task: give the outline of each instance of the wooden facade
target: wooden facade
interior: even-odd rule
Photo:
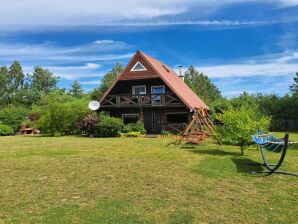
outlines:
[[[172,78],[176,78],[178,77],[169,67],[163,64],[159,67],[159,71],[155,65],[159,61],[153,61],[148,57],[146,58],[143,53],[138,51],[128,64],[123,72],[112,85],[100,101],[101,105],[100,110],[109,112],[111,116],[122,118],[124,123],[135,122],[140,119],[144,122],[145,128],[148,134],[159,134],[163,130],[175,133],[181,132],[186,125],[191,119],[192,113],[192,109],[185,101],[189,99],[183,99],[179,91],[168,84],[172,84],[178,85],[181,91],[181,84],[183,88],[188,88],[180,78],[176,79],[174,83],[173,81],[169,82],[161,77],[159,73],[163,72],[169,76],[177,76]]]

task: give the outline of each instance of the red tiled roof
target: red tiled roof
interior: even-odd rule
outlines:
[[[155,72],[180,99],[189,109],[200,108],[210,109],[209,108],[178,76],[172,69],[163,63],[155,59],[140,51],[137,51],[136,53],[130,61],[127,66],[128,67],[133,60],[133,58],[141,56],[152,68]],[[121,80],[121,76],[123,75],[127,75],[124,71],[115,81],[107,91],[102,98],[101,101],[105,98],[118,81]]]

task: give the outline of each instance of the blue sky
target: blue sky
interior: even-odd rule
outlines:
[[[293,81],[294,74],[298,71],[298,0],[265,0],[261,1],[253,0],[210,0],[206,1],[198,0],[153,0],[149,1],[141,0],[111,0],[107,1],[95,0],[46,0],[11,0],[1,2],[0,15],[0,66],[10,64],[15,60],[21,61],[24,71],[30,73],[33,67],[37,65],[48,68],[60,77],[60,86],[68,88],[74,80],[78,80],[88,92],[99,85],[101,77],[118,61],[125,66],[136,50],[141,50],[178,70],[178,65],[183,65],[185,70],[189,65],[193,65],[210,77],[220,89],[224,96],[231,97],[239,94],[244,91],[252,93],[260,92],[268,94],[275,93],[282,95],[288,92],[288,87]]]

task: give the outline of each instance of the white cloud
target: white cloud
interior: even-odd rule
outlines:
[[[197,69],[206,74],[210,77],[214,78],[215,77],[241,77],[258,75],[265,76],[274,76],[287,75],[295,73],[298,69],[298,63],[292,64],[270,63],[266,63],[268,64],[230,64],[226,65],[208,66],[198,67]]]
[[[134,52],[116,53],[131,48],[126,43],[113,40],[96,40],[91,43],[69,46],[61,46],[56,43],[30,44],[25,44],[19,43],[15,44],[11,43],[0,43],[0,66],[10,64],[16,60],[22,63],[25,72],[30,74],[33,70],[33,67],[38,65],[47,68],[62,79],[73,80],[94,77],[101,77],[106,72],[102,65],[104,63],[113,63],[125,59],[131,58]]]
[[[298,71],[298,51],[294,51],[290,52],[287,51],[282,53],[263,55],[255,57],[242,59],[232,64],[206,65],[208,66],[197,66],[196,69],[212,78],[236,77],[240,77],[261,76],[288,76],[289,74],[293,74]],[[186,72],[187,69],[184,66],[182,72]],[[178,74],[180,70],[175,69],[176,73]],[[245,61],[246,63],[242,62]]]
[[[141,25],[146,24],[157,25],[156,19],[164,21],[159,24],[164,25],[185,24],[210,25],[218,25],[233,26],[243,24],[241,25],[264,24],[264,21],[249,21],[245,22],[233,21],[212,21],[204,20],[208,15],[213,15],[224,6],[238,3],[251,2],[260,2],[257,0],[211,0],[207,1],[203,0],[186,0],[182,1],[178,0],[111,0],[107,1],[103,0],[50,0],[11,0],[1,2],[0,13],[0,27],[4,27],[16,30],[16,26],[11,27],[11,25],[19,25],[32,27],[48,25],[57,26],[88,25]],[[280,6],[293,6],[298,4],[296,0],[263,0],[269,4]],[[199,10],[198,18],[203,20],[189,21],[193,15],[192,10]],[[176,17],[182,15],[185,20],[177,20]]]
[[[125,50],[131,47],[125,43],[111,40],[97,40],[96,43],[85,44],[70,46],[61,46],[56,43],[31,44],[13,43],[0,43],[0,64],[5,64],[10,63],[15,60],[21,61],[23,63],[31,63],[36,65],[43,64],[83,63],[103,61],[126,59],[131,57],[134,53],[125,53],[117,54],[113,53],[121,50]]]

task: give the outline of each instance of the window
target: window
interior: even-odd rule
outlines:
[[[161,99],[162,101],[161,94],[162,94],[166,93],[165,92],[165,86],[161,85],[163,86],[152,86],[151,89],[151,96],[152,104],[154,105],[158,105],[162,104]]]
[[[166,114],[167,119],[167,123],[188,123],[188,114],[186,113],[174,113],[172,114]]]
[[[122,120],[124,124],[132,123],[136,123],[139,119],[139,115],[137,114],[122,114]]]
[[[146,94],[146,86],[144,85],[141,85],[137,86],[132,86],[132,93],[133,95],[137,95]]]
[[[138,61],[133,67],[131,70],[132,71],[146,71],[147,69]]]

